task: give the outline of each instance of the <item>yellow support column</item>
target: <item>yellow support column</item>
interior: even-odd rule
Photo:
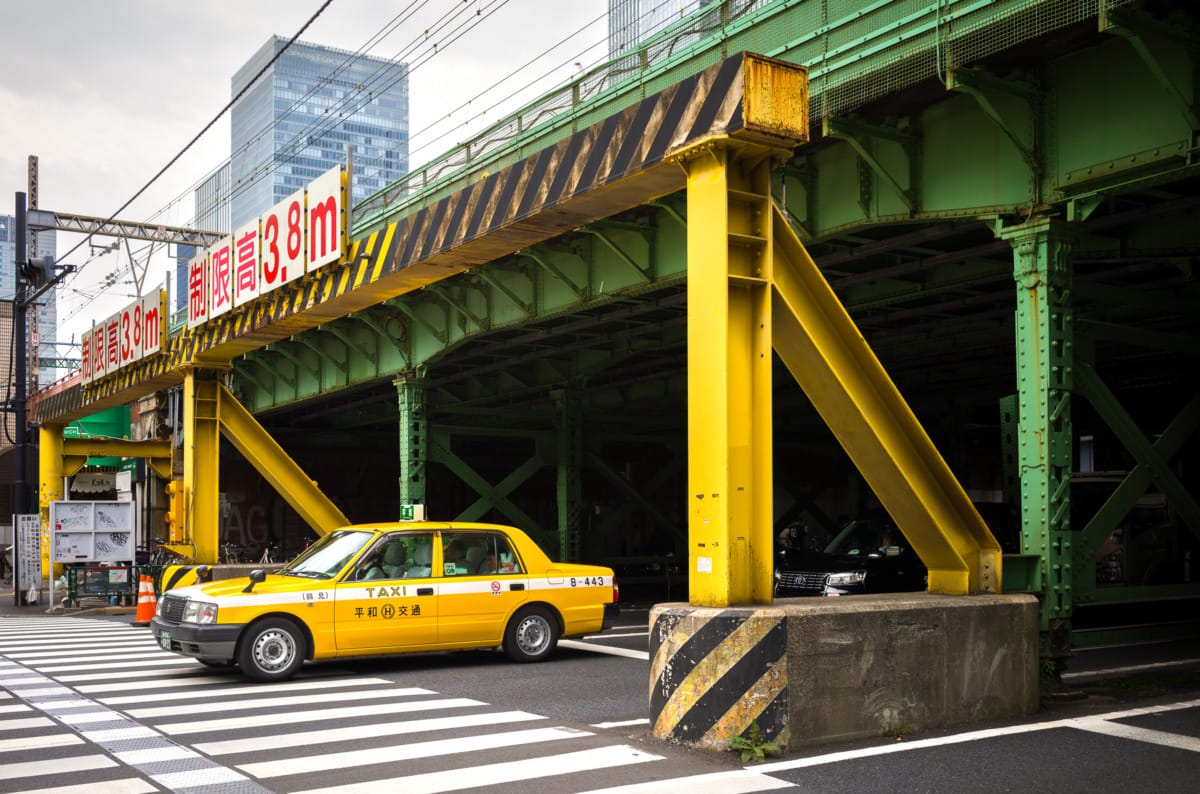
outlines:
[[[768,153],[718,139],[686,152],[679,160],[687,175],[688,229],[688,284],[689,602],[695,606],[724,607],[734,604],[770,604],[772,600],[772,532],[771,268],[772,263]]]
[[[219,467],[220,425],[218,407],[219,385],[213,372],[191,368],[186,371],[184,383],[183,497],[184,501],[184,532],[191,542],[170,547],[197,563],[217,564],[219,548]]]
[[[55,573],[50,569],[49,508],[50,502],[64,500],[63,425],[40,423],[39,428],[39,475],[38,500],[41,529],[41,544],[42,570],[51,576]]]

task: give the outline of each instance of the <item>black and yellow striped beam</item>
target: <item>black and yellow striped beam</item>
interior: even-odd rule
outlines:
[[[160,596],[173,588],[190,586],[207,582],[213,580],[213,567],[208,565],[197,565],[189,564],[185,565],[171,564],[163,567],[158,584],[158,592]]]
[[[651,635],[650,720],[655,737],[715,751],[729,750],[732,737],[745,735],[753,724],[757,722],[762,740],[785,747],[790,737],[788,726],[788,681],[786,659],[786,617],[783,611],[768,608],[746,609],[726,609],[674,607],[654,611]]]
[[[164,354],[120,371],[80,389],[68,389],[37,407],[39,421],[66,422],[183,380],[179,367],[227,364],[239,355],[496,259],[684,188],[686,175],[671,159],[710,140],[727,138],[786,152],[807,138],[807,81],[804,67],[741,52],[512,165],[492,173],[353,242],[346,259],[168,341]]]

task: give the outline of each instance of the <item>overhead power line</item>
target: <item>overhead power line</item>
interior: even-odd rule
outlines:
[[[274,56],[268,63],[263,66],[251,81],[235,96],[165,165],[129,199],[107,218],[104,224],[109,224],[138,198],[170,168],[223,116],[227,113],[234,103],[252,87],[257,81],[326,9],[333,0],[325,0],[317,10]],[[61,264],[67,256],[92,239],[94,231],[57,259],[55,264]]]

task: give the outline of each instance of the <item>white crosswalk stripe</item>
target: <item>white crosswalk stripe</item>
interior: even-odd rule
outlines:
[[[603,788],[608,768],[652,766],[664,757],[625,744],[601,731],[563,725],[543,716],[376,677],[317,673],[279,684],[254,684],[231,669],[226,673],[160,650],[143,627],[79,618],[0,619],[0,790],[83,792],[101,790],[124,794],[209,787],[214,791],[378,791],[436,792],[555,779],[572,781],[567,788]],[[448,757],[455,757],[452,775],[446,772]]]

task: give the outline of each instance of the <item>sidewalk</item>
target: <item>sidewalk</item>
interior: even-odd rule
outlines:
[[[0,592],[0,618],[21,617],[69,616],[88,617],[98,617],[118,619],[126,619],[132,623],[136,615],[136,606],[88,606],[52,609],[49,603],[50,597],[48,590],[41,590],[37,604],[24,605],[22,596],[15,597],[10,588]]]

